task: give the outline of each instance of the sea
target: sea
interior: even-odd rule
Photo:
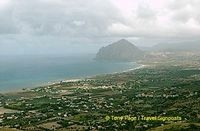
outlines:
[[[93,59],[95,55],[79,55],[75,56],[75,55],[71,56],[69,55],[65,56],[65,55],[61,56],[51,55],[33,55],[35,56],[28,55],[24,56],[20,55],[18,56],[0,56],[0,93],[3,93],[13,91],[20,90],[24,88],[32,88],[40,86],[49,84],[50,83],[73,79],[81,79],[92,76],[104,74],[108,74],[126,71],[132,69],[139,67],[140,65],[134,62],[100,62]]]

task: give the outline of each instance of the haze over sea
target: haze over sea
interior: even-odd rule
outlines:
[[[105,74],[125,71],[131,69],[141,66],[133,62],[128,62],[124,63],[120,62],[100,62],[93,60],[94,55],[82,55],[80,56],[1,56],[0,59],[0,93],[12,91],[24,88],[30,88],[48,84],[50,82],[58,82],[62,80],[81,78],[102,74]]]

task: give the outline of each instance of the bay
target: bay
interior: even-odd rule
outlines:
[[[131,69],[141,66],[136,63],[132,62],[100,62],[93,60],[94,55],[79,55],[75,56],[0,56],[0,92],[6,92],[20,89],[25,88],[31,88],[47,84],[50,82],[58,82],[62,80],[73,79],[83,78],[85,77],[103,74],[107,74],[125,71]]]

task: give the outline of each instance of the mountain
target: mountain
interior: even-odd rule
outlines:
[[[161,51],[200,51],[200,41],[186,41],[184,42],[180,42],[166,43],[158,44],[153,47],[152,50]]]
[[[102,47],[96,55],[96,60],[105,61],[133,61],[143,58],[144,54],[144,52],[142,51],[130,42],[124,39],[122,39],[105,47]]]

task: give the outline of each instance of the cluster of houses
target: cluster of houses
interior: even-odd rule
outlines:
[[[35,128],[34,125],[38,124],[42,126],[42,128],[46,127],[45,123],[53,122],[56,126],[50,126],[52,130],[56,128],[66,128],[70,130],[76,130],[89,129],[93,130],[102,129],[119,128],[126,127],[127,123],[126,121],[120,122],[114,121],[110,122],[105,120],[105,115],[132,115],[151,114],[147,112],[150,110],[154,113],[157,112],[156,104],[162,105],[159,100],[173,99],[172,100],[179,98],[183,99],[188,98],[198,97],[200,93],[198,91],[186,90],[177,87],[165,88],[167,87],[160,88],[162,87],[134,88],[135,86],[139,87],[143,83],[151,81],[151,79],[144,79],[143,81],[139,81],[133,80],[132,83],[117,85],[116,83],[114,86],[110,80],[106,85],[103,80],[96,81],[94,80],[83,82],[74,82],[70,81],[71,87],[63,87],[67,85],[67,83],[63,82],[54,85],[37,88],[28,91],[37,94],[36,96],[32,97],[21,97],[18,99],[0,99],[0,107],[18,109],[19,112],[8,113],[4,114],[0,114],[0,125],[13,127],[18,128],[26,127]],[[139,124],[134,124],[135,128],[148,128],[153,125],[144,121]],[[166,109],[165,112],[161,112],[157,115],[164,115],[163,113],[168,114]],[[159,125],[165,124],[165,122],[160,122]],[[147,75],[148,73],[144,74]],[[150,101],[155,100],[157,101]],[[20,121],[23,120],[24,122]]]

